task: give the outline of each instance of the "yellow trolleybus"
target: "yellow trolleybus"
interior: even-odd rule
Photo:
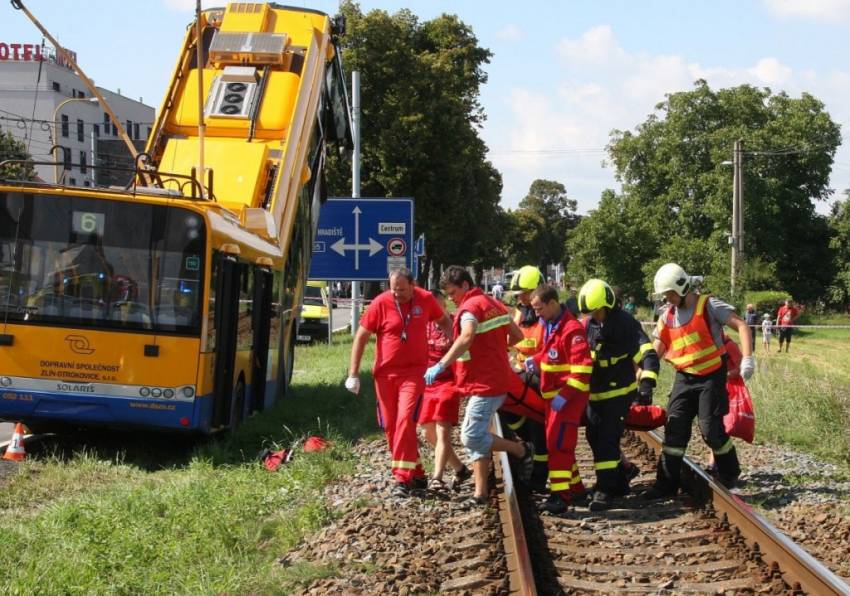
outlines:
[[[319,207],[325,196],[322,174],[327,143],[350,147],[349,109],[336,42],[344,23],[319,12],[273,4],[231,3],[226,8],[205,10],[188,32],[145,153],[141,154],[125,188],[81,188],[8,180],[0,180],[0,418],[23,421],[35,431],[65,426],[97,425],[166,429],[206,433],[234,427],[248,415],[268,407],[285,393],[291,374],[297,322]]]

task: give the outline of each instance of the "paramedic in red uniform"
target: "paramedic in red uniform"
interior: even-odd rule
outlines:
[[[455,340],[447,354],[426,371],[425,383],[431,385],[440,374],[457,360],[456,381],[462,396],[469,396],[462,426],[461,439],[473,462],[475,491],[470,503],[477,505],[486,505],[488,501],[488,476],[493,451],[506,451],[520,460],[519,478],[527,483],[533,467],[533,448],[531,444],[507,440],[489,432],[490,419],[505,400],[510,376],[514,374],[509,364],[507,346],[522,339],[522,333],[512,321],[505,306],[500,302],[486,295],[474,285],[470,273],[461,266],[450,266],[445,271],[441,280],[441,287],[457,307],[454,320]]]
[[[378,404],[378,420],[386,435],[392,458],[392,471],[397,483],[393,493],[398,496],[408,496],[413,489],[425,489],[426,481],[419,457],[416,427],[424,386],[423,377],[428,361],[427,327],[430,321],[436,321],[447,335],[452,335],[451,320],[429,292],[415,286],[412,274],[406,267],[392,270],[389,279],[389,289],[375,298],[364,313],[353,342],[346,388],[356,395],[360,388],[359,371],[363,352],[372,333],[378,337],[373,373]]]
[[[531,304],[545,324],[544,344],[542,350],[525,361],[526,369],[533,373],[539,371],[541,379],[541,393],[548,406],[546,414],[546,438],[549,460],[550,497],[539,509],[555,514],[566,512],[568,505],[585,501],[586,494],[576,462],[575,453],[579,427],[588,403],[593,362],[584,327],[565,306],[559,303],[557,289],[549,286],[541,286],[533,291]]]

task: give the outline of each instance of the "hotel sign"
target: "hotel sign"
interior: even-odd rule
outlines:
[[[10,61],[31,62],[48,61],[67,68],[71,68],[70,62],[54,50],[52,48],[46,47],[43,54],[41,44],[34,44],[11,42],[4,42],[0,41],[0,61]],[[66,49],[66,51],[75,62],[77,57],[75,52]]]

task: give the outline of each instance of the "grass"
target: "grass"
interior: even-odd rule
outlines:
[[[4,565],[0,567],[0,590],[4,593],[148,593],[152,594],[281,593],[289,586],[336,574],[335,568],[300,564],[285,568],[275,561],[309,534],[330,522],[335,515],[319,497],[324,485],[354,470],[353,440],[376,433],[373,398],[352,397],[342,386],[351,338],[332,346],[298,347],[293,390],[289,396],[263,415],[252,418],[232,435],[192,445],[170,446],[171,440],[157,435],[92,442],[64,440],[47,447],[39,457],[29,459],[0,488],[0,529],[4,538]],[[331,451],[300,456],[273,474],[260,465],[257,454],[263,446],[278,448],[308,434],[321,434],[335,441]]]

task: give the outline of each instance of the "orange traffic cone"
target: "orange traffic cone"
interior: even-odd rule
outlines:
[[[16,425],[12,438],[6,449],[3,459],[6,460],[21,461],[25,459],[26,455],[24,444],[24,428],[22,423],[18,422]]]

